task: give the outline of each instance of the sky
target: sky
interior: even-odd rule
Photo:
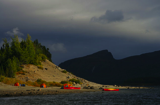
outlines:
[[[36,38],[43,45],[48,48],[52,55],[52,61],[57,65],[67,60],[88,55],[102,50],[107,50],[112,53],[113,57],[116,59],[121,59],[126,57],[155,51],[160,50],[160,0],[0,0],[0,47],[3,43],[3,38],[7,38],[11,42],[10,36],[18,35],[20,40],[25,39],[28,33],[32,38],[33,42]]]

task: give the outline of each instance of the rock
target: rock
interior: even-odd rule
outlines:
[[[67,79],[70,79],[70,76],[67,76]]]
[[[83,89],[90,89],[90,87],[84,86]]]
[[[30,80],[28,79],[30,78],[26,77],[26,81]]]
[[[103,89],[103,87],[98,88],[101,89]]]
[[[94,86],[91,86],[90,89],[94,89]]]
[[[36,90],[39,91],[41,91],[41,89]]]
[[[73,86],[74,85],[77,83],[73,82]]]

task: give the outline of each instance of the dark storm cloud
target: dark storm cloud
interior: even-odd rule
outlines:
[[[123,13],[122,11],[118,10],[113,10],[115,11],[109,10],[107,10],[105,14],[97,18],[98,17],[93,17],[92,16],[91,21],[98,22],[108,22],[109,23],[110,22],[123,21],[124,18]]]

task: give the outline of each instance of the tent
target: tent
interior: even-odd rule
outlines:
[[[46,88],[46,84],[44,83],[43,83],[39,86],[42,88]]]
[[[20,85],[25,87],[25,84],[22,84]]]
[[[19,83],[17,82],[13,85],[15,86],[19,86]]]

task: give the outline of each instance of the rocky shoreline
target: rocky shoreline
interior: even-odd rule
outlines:
[[[59,89],[54,90],[56,89],[51,90],[53,89],[49,89],[45,88],[47,89],[37,89],[23,90],[2,90],[4,91],[0,90],[0,97],[8,97],[23,96],[38,95],[51,95],[62,94],[73,93],[77,93],[90,92],[94,92],[101,91],[103,90],[99,90],[95,89],[97,90],[93,89],[92,90],[90,89],[73,90],[69,90]]]
[[[118,87],[109,85],[107,86],[103,86],[99,88],[100,87],[96,87],[92,88],[94,87],[89,88],[88,86],[88,88],[84,87],[82,89],[78,90],[74,90],[62,89],[59,87],[51,87],[45,88],[33,87],[29,86],[23,87],[12,86],[8,87],[4,88],[6,87],[1,88],[3,87],[0,87],[0,97],[7,97],[22,96],[38,95],[50,95],[63,94],[76,93],[91,92],[95,92],[102,91],[102,88],[106,88],[106,87],[110,88],[125,89],[152,89],[148,87],[131,87],[127,86],[123,87]]]

